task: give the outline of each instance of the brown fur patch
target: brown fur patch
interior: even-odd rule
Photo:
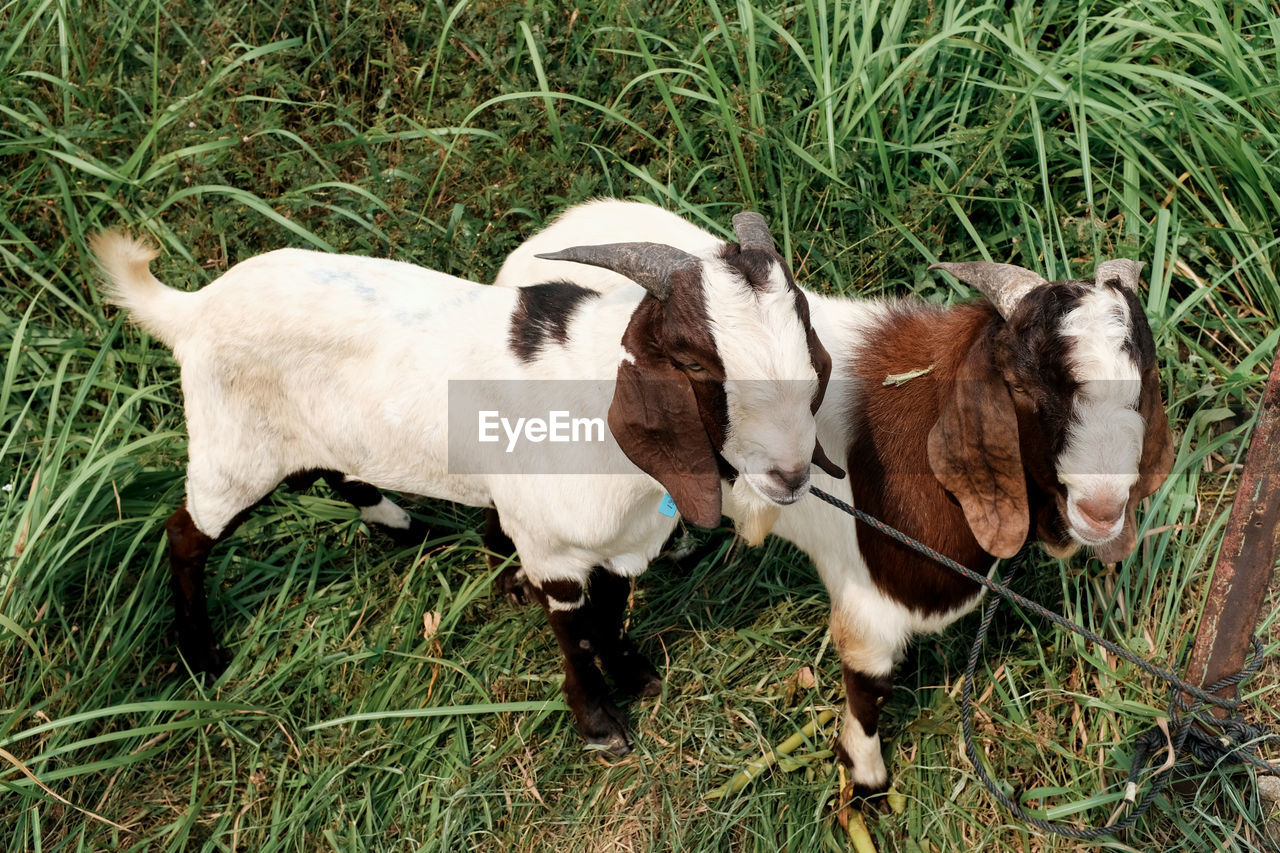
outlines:
[[[723,372],[704,315],[702,325],[686,300],[692,300],[692,295],[681,296],[682,287],[677,287],[667,305],[648,295],[637,308],[621,343],[634,360],[619,364],[614,396],[608,415],[609,428],[628,458],[667,489],[683,517],[701,527],[717,527],[721,516],[720,470],[713,441],[723,442],[727,416],[713,410],[715,402],[712,385],[719,387],[723,406]],[[677,364],[697,363],[711,377],[694,383]]]
[[[873,676],[847,666],[842,666],[842,677],[846,693],[846,702],[850,712],[859,723],[868,737],[873,737],[877,732],[880,712],[892,691],[893,683],[890,675]]]
[[[850,356],[861,385],[861,398],[854,408],[854,437],[847,459],[849,469],[858,473],[851,478],[854,505],[969,567],[985,571],[989,559],[970,530],[962,509],[928,468],[928,438],[953,387],[962,360],[972,342],[998,318],[991,306],[979,303],[946,311],[926,306],[900,306]],[[926,614],[944,613],[975,595],[977,586],[859,522],[857,528],[858,541],[874,582],[887,595]],[[905,373],[933,363],[934,371],[898,386],[883,386],[885,376]]]
[[[930,465],[939,482],[959,501],[971,530],[985,551],[1000,558],[1012,557],[1027,538],[1030,514],[1021,452],[1018,421],[1012,398],[996,366],[992,339],[997,327],[987,323],[966,349],[957,371],[944,370],[939,391],[942,396],[940,410],[928,437],[927,448]]]

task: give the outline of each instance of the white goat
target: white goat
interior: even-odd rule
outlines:
[[[517,291],[480,285],[400,262],[282,249],[243,261],[205,289],[187,294],[162,285],[148,270],[156,250],[117,231],[97,235],[91,246],[109,281],[108,297],[173,350],[180,365],[190,439],[185,503],[166,524],[180,647],[194,670],[217,672],[223,658],[209,625],[202,584],[209,549],[282,481],[310,481],[322,475],[369,520],[406,532],[411,518],[378,491],[382,488],[496,508],[565,655],[564,693],[584,738],[620,754],[629,748],[621,716],[611,703],[595,655],[622,689],[639,694],[656,692],[661,680],[622,630],[631,578],[643,571],[676,524],[675,509],[697,525],[716,526],[721,516],[720,467],[732,464],[766,500],[787,504],[806,492],[816,443],[813,415],[826,360],[796,304],[803,303],[758,214],[734,218],[742,246],[715,241],[694,254],[653,243],[575,247],[555,257],[618,269],[646,288],[606,293],[556,282]],[[503,443],[484,444],[484,420],[532,412],[558,415],[609,426],[609,434],[576,442],[571,454],[546,465],[548,421],[524,429],[526,442],[506,457]]]
[[[1011,557],[1031,535],[1057,556],[1067,556],[1083,544],[1106,562],[1124,558],[1137,542],[1133,507],[1162,483],[1172,462],[1172,443],[1159,391],[1152,336],[1135,293],[1141,265],[1128,261],[1100,263],[1094,280],[1049,283],[1031,271],[1005,264],[969,263],[937,265],[976,287],[990,300],[941,309],[918,303],[857,300],[808,292],[814,329],[834,358],[831,381],[818,415],[818,438],[850,471],[846,482],[815,472],[813,484],[983,573],[1000,557]],[[941,630],[976,606],[978,587],[814,498],[785,507],[764,505],[749,489],[726,486],[724,510],[754,542],[769,528],[811,556],[832,599],[831,631],[841,656],[847,706],[836,750],[851,768],[851,793],[865,795],[882,791],[889,783],[877,729],[879,712],[892,687],[892,669],[913,636]],[[505,286],[544,280],[578,281],[578,271],[538,253],[567,239],[607,240],[618,233],[680,247],[698,246],[713,238],[677,216],[650,205],[602,199],[570,209],[510,255],[494,283]],[[594,286],[632,290],[626,279],[595,277]]]

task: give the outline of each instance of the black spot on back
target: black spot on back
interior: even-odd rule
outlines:
[[[532,361],[539,353],[549,337],[559,344],[564,344],[567,338],[567,327],[579,305],[588,298],[599,298],[599,292],[570,282],[560,281],[520,287],[517,306],[512,315],[509,336],[509,345],[514,354],[524,362]]]

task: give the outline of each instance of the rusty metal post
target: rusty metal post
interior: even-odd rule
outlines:
[[[1187,680],[1205,687],[1243,668],[1280,547],[1280,352],[1269,375],[1235,499],[1228,521],[1187,671]],[[1226,699],[1235,696],[1234,686],[1217,693]]]

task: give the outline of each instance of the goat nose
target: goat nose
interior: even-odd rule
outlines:
[[[1076,505],[1078,510],[1085,521],[1092,526],[1100,530],[1109,530],[1114,527],[1124,511],[1126,504],[1124,499],[1119,500],[1106,498],[1089,498],[1078,501]]]
[[[808,465],[788,471],[776,467],[769,470],[768,474],[775,481],[791,492],[798,492],[808,484],[810,475]]]

